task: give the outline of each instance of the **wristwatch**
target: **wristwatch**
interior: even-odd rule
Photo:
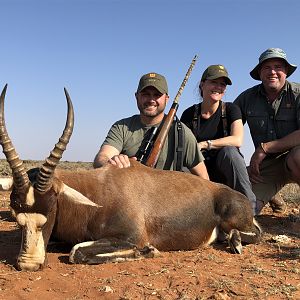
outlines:
[[[206,141],[208,145],[207,150],[211,150],[212,145],[212,141],[210,140],[208,140]]]

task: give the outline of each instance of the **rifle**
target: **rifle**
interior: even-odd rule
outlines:
[[[172,124],[178,108],[178,105],[179,99],[181,95],[189,77],[195,64],[197,59],[197,55],[195,55],[185,76],[183,80],[171,107],[166,117],[158,135],[154,143],[150,153],[145,163],[148,166],[154,168],[156,164],[161,151],[164,144],[169,131]]]

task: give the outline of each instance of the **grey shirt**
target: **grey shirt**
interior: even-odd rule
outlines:
[[[125,154],[131,157],[135,156],[143,140],[145,135],[152,126],[146,126],[142,124],[139,115],[133,115],[133,116],[120,120],[113,124],[108,133],[103,145],[111,145],[120,151],[120,153]],[[203,156],[199,150],[195,137],[189,128],[182,124],[184,132],[185,132],[183,160],[183,166],[189,169],[194,167],[204,160]],[[175,122],[173,122],[168,134],[168,136],[160,154],[156,167],[157,169],[173,170],[175,147]],[[155,125],[159,127],[159,124]]]

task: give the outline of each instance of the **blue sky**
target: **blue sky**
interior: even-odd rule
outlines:
[[[92,161],[113,121],[138,113],[134,96],[140,76],[148,72],[156,72],[164,74],[168,81],[171,100],[174,98],[195,53],[199,58],[180,99],[179,117],[185,108],[199,101],[197,85],[204,69],[211,64],[225,64],[234,85],[228,87],[224,101],[232,101],[245,89],[259,83],[250,77],[249,72],[257,64],[260,53],[270,47],[279,47],[286,50],[290,63],[300,64],[299,40],[299,21],[300,1],[296,0],[203,0],[154,0],[150,1],[136,0],[52,0],[0,0],[1,8],[0,26],[1,30],[1,46],[0,89],[8,82],[5,110],[7,129],[21,159],[45,159],[61,134],[65,123],[66,113],[66,104],[63,88],[67,88],[72,99],[75,111],[75,124],[74,133],[62,159],[72,161]],[[248,162],[253,149],[252,142],[247,129],[242,150]],[[290,77],[291,81],[299,81],[299,69]]]

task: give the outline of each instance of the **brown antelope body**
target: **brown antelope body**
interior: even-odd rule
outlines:
[[[41,168],[25,172],[22,164],[7,134],[4,119],[4,110],[5,86],[0,99],[0,142],[13,173],[14,184],[11,196],[11,208],[22,231],[21,248],[17,263],[18,269],[36,271],[45,264],[46,250],[50,235],[74,245],[70,255],[70,261],[74,263],[97,263],[155,256],[159,251],[187,250],[211,243],[216,237],[217,231],[221,230],[229,235],[229,243],[233,251],[241,254],[241,240],[247,242],[258,242],[261,230],[254,220],[250,203],[246,197],[226,186],[208,181],[187,173],[152,169],[134,161],[131,167],[121,169],[109,164],[100,169],[71,171],[55,169],[71,136],[74,122],[72,103],[67,92],[65,90],[68,106],[68,115],[65,129],[59,141]]]

